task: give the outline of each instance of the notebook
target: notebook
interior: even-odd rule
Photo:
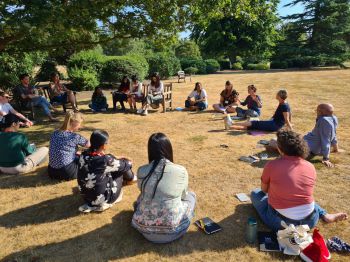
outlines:
[[[269,252],[280,252],[281,250],[277,238],[277,234],[273,232],[267,232],[259,231],[258,233],[258,237],[259,247],[260,251]]]

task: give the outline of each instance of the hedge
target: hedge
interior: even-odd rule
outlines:
[[[247,67],[248,70],[268,70],[270,69],[270,65],[268,64],[263,63],[259,63],[257,64],[248,64]]]
[[[52,73],[59,73],[57,69],[57,62],[54,60],[49,59],[47,60],[46,60],[42,63],[39,71],[35,78],[37,79],[35,80],[41,82],[46,81],[51,81],[51,79],[50,78]],[[62,78],[61,75],[60,78]]]
[[[97,75],[96,71],[93,70],[89,68],[86,69],[75,67],[71,68],[69,68],[68,73],[69,76],[72,82],[72,86],[75,88],[73,89],[79,91],[86,90],[92,90],[97,86],[99,85],[98,75]]]
[[[221,70],[227,70],[231,69],[231,63],[228,59],[224,60],[226,59],[222,59],[218,60],[218,61],[220,65]]]
[[[194,75],[195,74],[198,72],[198,69],[194,67],[187,67],[189,68],[185,68],[184,71],[186,74]]]
[[[243,67],[241,63],[240,62],[236,62],[232,64],[232,69],[237,70],[243,70]]]
[[[180,60],[181,64],[181,68],[186,68],[193,67],[198,69],[198,74],[206,74],[207,72],[207,66],[205,62],[201,59],[182,59]]]
[[[272,61],[270,65],[271,68],[274,69],[283,69],[288,68],[288,63],[285,61],[284,61],[274,60],[276,61]]]
[[[220,70],[220,65],[217,60],[213,59],[206,59],[208,60],[204,60],[204,61],[206,65],[206,72],[207,74],[211,74],[216,72]]]
[[[181,68],[180,61],[174,54],[166,52],[159,52],[151,55],[152,56],[147,57],[147,61],[149,65],[149,75],[150,75],[155,72],[157,72],[160,74],[161,78],[167,78],[176,74]]]
[[[78,68],[82,69],[87,70],[87,69],[96,71],[98,75],[100,74],[108,57],[104,55],[98,51],[94,50],[89,50],[87,51],[82,51],[72,55],[68,61],[67,67],[70,68]]]

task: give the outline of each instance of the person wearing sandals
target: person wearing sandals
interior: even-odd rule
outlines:
[[[252,203],[262,220],[268,227],[274,231],[283,229],[281,223],[283,220],[286,224],[303,225],[307,225],[311,228],[315,227],[320,219],[327,223],[342,221],[348,218],[347,213],[340,213],[330,214],[316,203],[313,197],[313,193],[316,180],[316,171],[314,166],[304,158],[308,156],[308,146],[301,136],[293,131],[282,130],[277,133],[277,144],[281,157],[275,160],[270,161],[265,165],[261,179],[261,189],[254,190],[251,194]]]
[[[262,104],[260,96],[256,94],[257,90],[257,88],[253,85],[249,85],[248,88],[248,94],[250,94],[246,97],[245,101],[239,103],[243,106],[247,106],[248,109],[242,109],[241,107],[237,107],[236,110],[238,118],[239,117],[245,118],[252,117],[258,117],[260,116]]]
[[[142,109],[140,109],[140,111],[137,110],[136,103],[139,102],[143,103],[144,101],[144,97],[142,91],[142,82],[139,81],[136,76],[132,76],[132,80],[130,90],[130,95],[129,99],[131,100],[132,111],[136,112],[141,113]]]
[[[74,92],[65,87],[65,85],[61,84],[60,81],[59,74],[55,72],[53,72],[50,77],[51,78],[51,82],[49,84],[49,91],[51,98],[51,102],[54,102],[62,104],[68,102],[71,104],[72,108],[74,111],[78,111],[77,105],[76,104],[76,100]]]
[[[162,133],[156,133],[151,135],[148,142],[148,152],[149,164],[140,167],[137,172],[138,182],[138,186],[141,192],[134,206],[135,210],[132,220],[132,226],[136,229],[148,240],[155,243],[167,243],[175,240],[183,236],[187,231],[191,223],[192,217],[193,219],[196,200],[196,195],[192,192],[188,191],[188,175],[187,171],[183,166],[173,163],[173,152],[170,140]]]
[[[102,130],[96,130],[91,134],[90,141],[91,147],[81,153],[79,160],[78,183],[78,187],[83,197],[85,204],[79,207],[79,211],[86,213],[93,211],[101,212],[109,208],[114,204],[122,200],[123,193],[122,191],[123,181],[136,182],[137,178],[132,171],[132,164],[131,160],[124,158],[119,159],[112,155],[105,153],[108,144],[109,136],[107,132]]]
[[[108,108],[108,105],[107,100],[103,92],[101,87],[97,86],[94,91],[92,96],[91,103],[89,104],[89,108],[93,111],[91,112],[106,112]]]
[[[85,147],[89,147],[90,145],[89,141],[82,136],[76,133],[79,129],[83,121],[83,118],[81,113],[70,110],[66,114],[63,125],[60,129],[54,131],[51,136],[50,140],[49,155],[49,159],[48,174],[51,178],[61,180],[71,180],[77,178],[78,168],[78,163],[77,150],[78,146]]]
[[[113,92],[112,96],[113,100],[113,110],[116,111],[117,109],[117,102],[119,102],[121,106],[121,110],[125,112],[126,110],[124,103],[124,102],[128,101],[131,109],[131,103],[129,99],[130,87],[130,81],[127,76],[124,76],[121,81],[121,83],[117,91]]]
[[[286,125],[288,129],[292,130],[291,119],[291,110],[289,105],[286,100],[288,95],[286,90],[283,89],[278,91],[276,95],[276,99],[278,100],[279,104],[271,120],[259,121],[250,121],[233,123],[229,115],[224,119],[225,129],[228,130],[258,130],[272,132],[278,131],[280,129],[285,125]]]
[[[141,114],[145,117],[148,113],[148,109],[150,105],[155,107],[156,109],[161,103],[163,108],[163,112],[165,112],[164,95],[164,89],[163,84],[160,80],[160,77],[158,73],[154,73],[151,77],[151,81],[148,88],[148,93],[146,99],[146,101],[143,106]]]
[[[186,101],[185,102],[185,108],[188,110],[193,111],[200,110],[200,111],[204,110],[208,107],[207,98],[207,94],[205,90],[200,82],[197,82],[194,89],[189,95]]]
[[[218,112],[223,113],[234,113],[236,112],[235,108],[239,105],[239,101],[238,98],[239,94],[234,88],[233,90],[233,85],[230,81],[226,81],[225,85],[225,89],[220,93],[220,103],[216,104],[213,105],[213,109]]]
[[[8,114],[4,116],[4,121],[3,125],[4,131],[0,133],[0,172],[8,174],[21,174],[29,172],[35,168],[38,165],[44,161],[47,156],[48,152],[48,148],[44,147],[36,148],[34,144],[29,144],[27,137],[23,134],[18,132],[20,125],[21,119],[13,114]]]

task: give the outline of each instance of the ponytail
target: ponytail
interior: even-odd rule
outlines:
[[[76,122],[81,123],[83,120],[82,114],[79,112],[75,112],[72,110],[70,110],[66,112],[65,118],[63,123],[60,129],[62,131],[66,131],[70,129],[73,122]]]

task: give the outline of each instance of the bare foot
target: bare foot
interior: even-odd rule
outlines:
[[[345,213],[336,213],[334,214],[327,214],[322,217],[323,221],[327,223],[330,223],[342,221],[347,219],[348,217],[349,216]]]

